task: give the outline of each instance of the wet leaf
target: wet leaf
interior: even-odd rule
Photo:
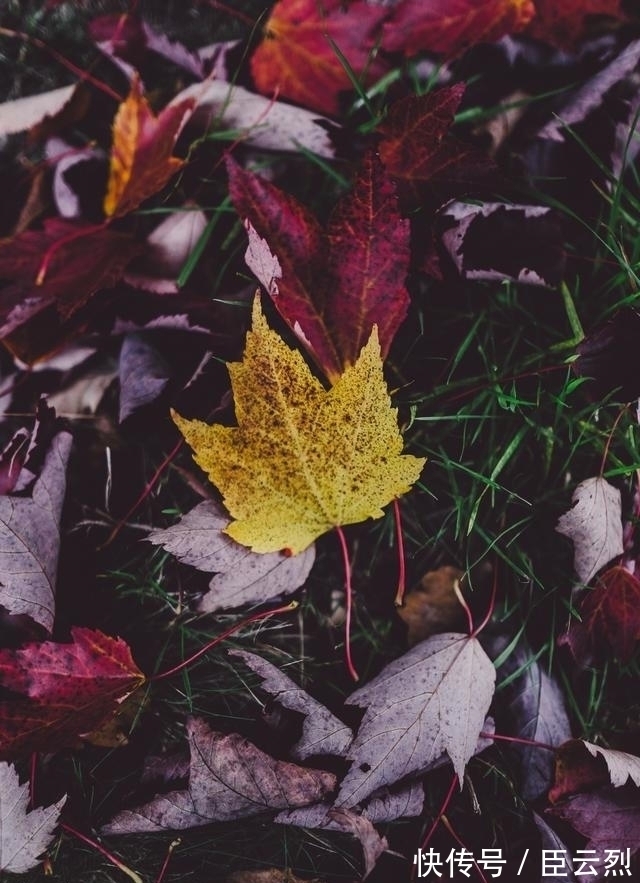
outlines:
[[[202,613],[210,613],[219,610],[270,601],[297,590],[306,581],[315,560],[315,546],[310,546],[299,555],[287,556],[279,552],[260,554],[251,551],[231,538],[224,532],[231,520],[219,504],[212,501],[204,501],[185,514],[177,524],[164,530],[156,529],[146,539],[174,555],[182,562],[206,573],[216,572],[209,585],[209,591],[198,602],[197,609]]]
[[[260,553],[289,549],[293,555],[306,549],[316,538],[334,527],[383,516],[382,506],[407,492],[420,474],[425,459],[401,454],[403,443],[383,377],[379,346],[375,329],[355,365],[347,369],[329,392],[313,377],[299,352],[291,350],[268,325],[256,298],[243,361],[229,365],[238,427],[210,426],[200,421],[173,417],[194,452],[196,461],[224,495],[224,504],[234,519],[225,531],[234,539]]]
[[[467,762],[474,753],[494,691],[495,669],[477,639],[456,633],[445,633],[428,638],[388,665],[368,684],[351,695],[347,703],[365,707],[366,711],[348,755],[353,762],[341,785],[336,803],[341,806],[353,807],[377,789],[419,772],[446,753],[451,760],[458,777],[462,780]]]
[[[13,765],[2,762],[0,766],[0,872],[23,873],[36,867],[40,862],[39,857],[51,843],[60,812],[66,800],[66,796],[49,806],[28,810],[29,798],[29,787],[27,783],[20,785],[18,775]]]
[[[50,641],[31,644],[17,650],[0,650],[0,684],[18,694],[21,698],[0,701],[0,754],[4,757],[14,757],[36,751],[52,752],[77,743],[82,735],[96,731],[118,708],[120,703],[144,682],[144,676],[137,667],[125,642],[86,628],[73,628],[71,643],[63,644]]]
[[[573,507],[558,520],[556,530],[572,540],[574,547],[574,568],[581,582],[587,585],[597,572],[612,560],[623,553],[620,491],[600,476],[583,480],[575,489],[572,498]]]
[[[274,759],[237,734],[224,735],[209,728],[203,719],[191,718],[186,726],[191,753],[189,785],[187,790],[158,796],[148,803],[135,809],[122,811],[103,828],[103,833],[109,834],[191,828],[217,821],[233,820],[273,810],[285,809],[317,802],[335,787],[335,775],[324,771],[305,768]]]

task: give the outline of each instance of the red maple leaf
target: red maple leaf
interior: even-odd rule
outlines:
[[[374,54],[376,32],[387,13],[385,6],[369,4],[360,0],[347,5],[341,0],[280,0],[274,7],[265,27],[263,40],[251,57],[251,71],[258,90],[268,95],[276,94],[324,113],[335,114],[339,109],[340,92],[354,89],[345,63],[366,86],[377,79],[386,71],[386,64]]]
[[[535,14],[533,0],[451,0],[401,0],[394,8],[383,29],[382,47],[389,51],[398,51],[410,56],[426,50],[448,56],[455,56],[470,46],[482,42],[490,42],[523,29]]]
[[[317,363],[332,381],[340,376],[346,366],[354,363],[376,323],[383,357],[387,354],[393,338],[407,311],[409,300],[404,284],[409,264],[409,223],[399,216],[394,186],[373,153],[364,158],[352,191],[338,203],[324,232],[311,212],[293,198],[263,179],[232,162],[228,164],[231,196],[238,214],[247,221],[250,239],[247,261],[269,293],[281,315],[310,351]]]
[[[71,644],[48,642],[29,644],[18,650],[0,650],[0,685],[20,694],[22,698],[0,701],[0,757],[9,758],[35,751],[53,751],[76,744],[81,736],[96,729],[117,710],[120,703],[146,679],[133,660],[128,645],[123,641],[86,628],[73,628]]]

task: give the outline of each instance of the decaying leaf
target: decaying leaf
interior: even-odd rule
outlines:
[[[113,141],[110,160],[110,171],[104,203],[104,212],[107,217],[119,217],[137,208],[140,203],[161,189],[183,165],[183,160],[172,155],[177,138],[181,129],[192,110],[194,102],[189,99],[164,109],[158,117],[154,116],[143,94],[139,78],[134,77],[129,96],[121,103],[113,123]]]
[[[412,646],[436,633],[461,629],[465,622],[465,614],[454,590],[454,584],[463,580],[464,572],[452,566],[443,566],[435,570],[427,572],[416,587],[405,596],[404,605],[396,610],[399,616],[408,627],[408,644]]]
[[[449,56],[454,55],[477,43],[494,41],[505,35],[522,30],[531,20],[535,13],[533,0],[484,0],[478,3],[470,0],[401,0],[394,7],[390,18],[384,25],[382,44],[387,51],[400,51],[407,55],[414,55],[425,50]]]
[[[41,472],[33,487],[30,497],[0,496],[0,602],[10,613],[27,615],[50,632],[53,626],[55,610],[55,593],[60,536],[60,520],[66,487],[66,469],[72,442],[70,434],[65,432],[55,435]]]
[[[382,506],[407,492],[420,474],[425,459],[402,454],[402,440],[383,377],[379,346],[375,329],[355,365],[349,367],[328,392],[310,372],[300,353],[290,349],[277,333],[269,328],[256,298],[243,361],[229,365],[238,427],[210,426],[200,421],[173,417],[193,450],[196,461],[224,495],[224,504],[235,520],[225,530],[233,539],[262,553],[287,549],[295,555],[308,547],[316,538],[334,527],[383,516]]]
[[[622,0],[564,0],[560,3],[555,0],[535,0],[536,14],[526,31],[531,35],[562,48],[575,49],[584,38],[590,25],[600,17],[605,16],[620,20],[625,18]]]
[[[315,560],[315,546],[311,545],[299,555],[287,556],[279,552],[260,554],[253,552],[229,537],[225,532],[231,520],[220,505],[213,501],[204,501],[185,514],[177,524],[164,530],[154,529],[146,538],[152,543],[161,546],[184,563],[207,573],[215,573],[209,584],[209,590],[198,602],[197,609],[202,613],[211,613],[219,610],[270,601],[297,590],[306,581]]]
[[[225,735],[210,729],[203,719],[190,718],[187,725],[191,756],[189,790],[160,795],[145,805],[118,813],[103,829],[103,833],[110,834],[189,828],[217,821],[233,820],[273,810],[287,809],[318,802],[335,787],[335,775],[324,771],[306,768],[273,759],[244,738],[236,734]]]
[[[119,377],[120,393],[119,422],[122,422],[139,409],[153,402],[163,391],[169,380],[169,369],[163,358],[145,338],[138,334],[126,334],[122,344],[119,362]]]
[[[586,791],[611,783],[615,788],[622,787],[630,781],[640,788],[640,757],[622,751],[602,748],[584,740],[569,740],[557,749],[556,756],[554,785],[549,794],[550,801],[556,803],[567,796]]]
[[[0,104],[0,137],[28,130],[39,123],[44,119],[58,114],[71,99],[76,87],[71,85],[46,92],[21,98]]]
[[[425,640],[388,665],[368,684],[351,695],[347,702],[367,709],[347,757],[354,762],[341,785],[336,802],[339,806],[353,807],[377,789],[419,772],[446,753],[461,781],[467,761],[474,753],[494,691],[495,669],[477,639],[456,633],[444,633]]]
[[[27,645],[17,650],[0,649],[0,685],[18,694],[21,698],[0,700],[0,756],[13,757],[35,751],[51,752],[77,743],[82,735],[93,732],[118,709],[119,704],[144,682],[144,676],[137,667],[125,642],[86,628],[73,628],[72,643],[62,644],[49,641]]]
[[[283,870],[272,868],[270,869],[257,871],[253,870],[237,871],[225,878],[224,883],[326,883],[319,878],[305,879],[299,877],[289,870]]]
[[[594,757],[600,756],[604,759],[608,769],[611,783],[615,787],[620,787],[626,784],[630,778],[636,786],[640,787],[640,757],[624,752],[611,749],[606,749],[586,741],[582,740],[589,753]]]
[[[29,787],[27,783],[20,785],[18,775],[13,765],[2,762],[0,766],[0,872],[23,873],[36,867],[40,862],[39,857],[51,842],[60,812],[66,800],[66,796],[49,806],[28,810],[29,798]]]
[[[260,656],[241,650],[232,650],[229,654],[240,659],[263,679],[262,688],[270,694],[280,705],[304,715],[304,719],[301,738],[290,750],[290,755],[299,761],[314,755],[326,754],[344,756],[353,738],[351,729],[276,667]]]
[[[280,95],[304,106],[329,114],[336,114],[339,109],[339,97],[341,92],[353,90],[353,85],[343,59],[356,76],[364,78],[365,85],[375,81],[386,69],[386,65],[374,51],[376,29],[386,15],[386,10],[382,7],[356,0],[347,6],[339,0],[326,0],[322,3],[312,0],[279,0],[273,8],[264,28],[264,38],[251,57],[251,71],[258,90],[269,96]]]
[[[566,635],[561,636],[560,642],[568,644],[575,658],[584,663],[606,643],[612,653],[624,662],[630,661],[640,640],[640,579],[621,565],[614,565],[598,576],[594,588],[585,595],[580,606],[581,621],[573,621]]]
[[[583,480],[575,489],[572,497],[573,507],[558,520],[556,530],[572,540],[574,547],[574,568],[581,582],[587,584],[598,571],[623,552],[621,510],[621,499],[619,490],[599,476]]]
[[[568,823],[587,839],[584,849],[594,851],[601,869],[604,871],[607,850],[618,850],[625,856],[628,849],[632,855],[640,848],[640,804],[637,791],[616,791],[609,787],[596,792],[576,795],[545,811],[546,813]],[[613,867],[623,877],[621,866],[619,862]]]
[[[407,312],[409,299],[404,283],[409,268],[409,223],[399,216],[394,186],[373,153],[364,156],[353,189],[336,205],[326,229],[322,230],[314,216],[299,202],[258,176],[228,161],[230,191],[235,207],[247,226],[249,245],[245,257],[247,264],[271,296],[278,311],[332,382],[338,379],[345,367],[354,364],[362,348],[369,339],[373,325],[377,325],[382,357],[386,357],[392,341]]]

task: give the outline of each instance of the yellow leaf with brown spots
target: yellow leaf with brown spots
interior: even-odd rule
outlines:
[[[311,373],[300,352],[291,349],[267,323],[257,298],[254,304],[252,330],[248,333],[243,362],[229,364],[238,427],[227,427],[174,416],[174,420],[194,452],[195,460],[223,494],[225,506],[234,519],[225,530],[233,539],[262,553],[288,549],[292,555],[302,551],[321,535],[335,527],[383,516],[383,506],[406,493],[419,476],[426,459],[402,453],[403,441],[383,376],[383,372],[376,326],[358,358],[327,391]]]

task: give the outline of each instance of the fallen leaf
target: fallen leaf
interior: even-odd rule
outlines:
[[[572,498],[573,507],[558,520],[556,530],[572,540],[574,547],[574,569],[581,582],[588,584],[595,574],[612,560],[623,553],[620,491],[601,477],[593,477],[580,482],[575,489]]]
[[[72,642],[68,644],[50,642],[29,644],[18,650],[0,650],[0,684],[18,694],[22,698],[0,701],[0,754],[4,757],[13,757],[35,751],[51,752],[77,743],[80,736],[96,731],[118,708],[120,703],[144,682],[144,676],[136,666],[126,643],[93,630],[77,627],[72,629]]]
[[[104,212],[107,217],[119,217],[134,210],[145,200],[160,190],[183,165],[184,161],[172,155],[177,138],[193,107],[193,101],[189,99],[164,109],[156,118],[143,95],[139,78],[134,77],[129,95],[120,105],[113,122],[113,140],[110,159],[110,171],[104,203]]]
[[[227,131],[244,144],[264,150],[293,151],[298,152],[303,149],[328,159],[335,158],[336,150],[330,134],[338,130],[336,123],[304,108],[255,93],[233,83],[212,80],[202,84],[198,83],[187,87],[174,98],[169,106],[185,99],[193,99],[196,103],[190,123],[212,131]]]
[[[138,334],[126,334],[120,351],[119,368],[120,401],[119,406],[119,422],[121,423],[134,413],[157,399],[169,382],[169,368],[161,356],[144,337]]]
[[[585,849],[595,851],[603,871],[607,850],[619,850],[624,856],[628,848],[633,855],[640,847],[640,803],[636,792],[616,792],[609,788],[597,792],[576,795],[558,805],[546,810],[547,814],[563,820],[586,838]],[[621,866],[619,861],[614,869],[618,870]],[[621,877],[624,871],[619,870]]]
[[[0,104],[0,136],[6,136],[28,130],[48,117],[58,114],[72,98],[76,86],[71,85],[46,92],[18,99]]]
[[[528,34],[560,48],[575,49],[586,36],[591,22],[599,16],[607,16],[619,22],[626,19],[621,0],[563,0],[562,4],[553,0],[535,0],[535,16],[527,29]]]
[[[497,670],[498,686],[500,701],[496,709],[499,731],[510,736],[558,747],[571,738],[571,728],[564,695],[554,677],[548,674],[537,660],[527,640],[522,635]],[[515,743],[507,749],[518,757],[520,773],[521,793],[524,800],[531,801],[536,800],[546,793],[552,785],[554,773],[554,753],[547,748]],[[490,658],[497,659],[510,646],[514,636],[508,632],[502,632],[494,635],[482,634],[481,641]]]
[[[483,0],[475,3],[466,0],[401,0],[393,8],[390,18],[384,24],[382,40],[382,46],[386,51],[401,52],[408,56],[427,51],[449,56],[453,56],[478,43],[495,41],[506,35],[521,31],[533,18],[536,10],[532,0]]]
[[[373,869],[381,855],[388,849],[388,843],[386,838],[380,836],[369,819],[364,815],[360,815],[352,810],[317,804],[312,806],[280,813],[275,819],[276,823],[285,824],[314,829],[332,830],[350,833],[358,839],[362,845],[365,867],[362,879],[366,879]]]
[[[71,434],[64,432],[54,437],[40,474],[29,497],[0,496],[0,603],[12,614],[26,614],[51,633],[55,611],[55,593],[60,536],[60,520],[66,487],[66,469],[72,442]]]
[[[259,91],[271,97],[279,95],[320,112],[338,114],[340,93],[353,90],[353,84],[345,65],[367,86],[380,77],[388,67],[374,51],[377,29],[387,13],[383,7],[356,0],[346,7],[340,0],[279,0],[273,8],[264,28],[264,38],[251,57],[251,73]]]
[[[231,538],[224,532],[231,520],[219,504],[213,501],[204,501],[185,514],[177,524],[164,530],[155,529],[146,537],[149,542],[161,546],[184,563],[207,573],[216,573],[209,584],[209,590],[198,603],[197,608],[200,613],[210,613],[225,609],[270,601],[297,590],[306,581],[315,560],[315,546],[310,546],[299,555],[287,556],[279,552],[260,554],[251,551]]]
[[[562,878],[565,883],[578,883],[573,872],[573,862],[570,851],[565,844],[543,818],[534,811],[532,815],[540,836],[542,850],[556,850],[566,855],[566,866],[568,870]],[[540,877],[541,883],[547,883],[547,881],[557,880],[556,875],[552,869],[551,872]]]
[[[374,154],[368,153],[364,158],[352,190],[336,205],[325,232],[305,207],[263,179],[228,162],[230,190],[236,211],[246,220],[250,243],[244,260],[270,295],[279,312],[332,382],[338,379],[345,367],[354,364],[376,323],[383,359],[407,311],[410,299],[404,285],[409,265],[409,222],[400,217],[394,188]]]
[[[299,352],[290,349],[268,325],[256,297],[243,362],[229,365],[238,427],[213,426],[175,416],[175,422],[194,451],[195,460],[224,495],[224,505],[235,520],[225,530],[233,539],[262,553],[289,549],[293,555],[304,550],[318,537],[334,527],[383,516],[382,506],[407,492],[420,475],[425,459],[401,454],[403,442],[383,377],[379,346],[375,329],[355,365],[348,368],[328,392],[312,375]]]
[[[304,760],[311,756],[324,754],[344,756],[353,738],[351,729],[276,667],[260,656],[241,650],[230,650],[230,655],[241,659],[250,668],[262,678],[261,688],[269,693],[280,705],[304,716],[301,739],[290,750],[291,756],[298,760]]]
[[[297,876],[289,870],[283,870],[272,868],[271,869],[256,871],[251,870],[237,871],[225,878],[224,883],[325,883],[320,878],[304,879]]]
[[[601,756],[605,761],[608,770],[611,783],[614,787],[620,787],[626,784],[630,778],[636,786],[640,787],[640,757],[628,753],[595,745],[585,740],[581,741],[593,757]]]
[[[630,662],[640,639],[640,580],[623,566],[617,565],[609,568],[597,577],[595,587],[586,593],[579,607],[581,621],[572,621],[568,632],[560,638],[560,643],[568,644],[575,658],[580,661],[585,661],[600,650],[604,642],[618,659],[624,662]]]
[[[324,771],[306,768],[274,759],[237,734],[224,735],[209,728],[203,719],[191,718],[186,725],[191,754],[189,790],[160,795],[145,805],[118,813],[102,830],[105,834],[132,833],[170,829],[184,829],[219,821],[235,820],[273,810],[286,809],[317,802],[335,787],[335,775]]]
[[[459,781],[463,780],[465,766],[474,753],[494,691],[495,669],[476,638],[456,633],[444,633],[425,640],[388,665],[368,684],[351,695],[346,703],[366,707],[366,711],[348,755],[353,764],[341,784],[336,803],[340,806],[353,807],[377,789],[419,772],[446,753],[452,762]]]
[[[0,241],[0,278],[9,282],[0,291],[0,337],[4,338],[47,308],[52,306],[63,320],[67,319],[83,306],[97,291],[111,287],[122,277],[125,267],[142,248],[129,234],[117,232],[104,227],[92,227],[57,218],[45,219],[42,230],[28,230],[8,240]]]
[[[403,607],[397,608],[398,615],[408,627],[407,643],[412,646],[436,633],[461,629],[465,622],[465,614],[454,591],[454,585],[461,582],[464,576],[464,572],[452,566],[444,566],[428,572],[422,578],[418,586],[406,594]]]
[[[29,800],[29,787],[27,783],[20,785],[18,775],[13,765],[2,762],[0,766],[0,872],[24,873],[40,865],[39,857],[50,844],[62,808],[66,800],[66,796],[49,806],[28,810]]]
[[[562,243],[562,230],[559,219],[549,207],[500,203],[469,204],[457,201],[448,205],[442,212],[441,221],[448,226],[442,236],[442,241],[460,274],[470,280],[504,281],[511,280],[523,284],[547,287],[557,287],[563,279],[565,264]]]
[[[597,787],[610,783],[617,788],[625,785],[630,780],[640,788],[640,757],[624,752],[595,745],[585,740],[569,740],[557,748],[555,763],[555,780],[553,788],[549,792],[549,799],[553,804],[568,796],[579,792],[590,791]]]

